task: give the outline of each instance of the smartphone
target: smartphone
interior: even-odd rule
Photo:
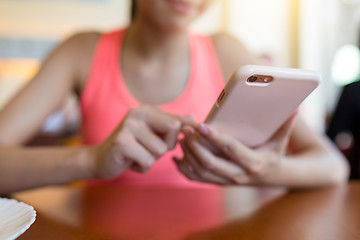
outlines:
[[[321,77],[317,72],[299,69],[252,65],[246,65],[236,70],[231,77],[220,94],[204,122],[223,132],[231,135],[249,147],[256,147],[266,142],[296,110],[301,103],[319,84]]]

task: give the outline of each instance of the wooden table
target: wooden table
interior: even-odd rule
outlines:
[[[18,239],[171,239],[252,239],[331,240],[343,240],[360,239],[360,182],[351,182],[347,185],[323,189],[300,191],[296,191],[288,193],[281,189],[240,187],[199,189],[181,188],[131,188],[115,186],[99,187],[79,187],[72,186],[44,188],[15,194],[14,198],[32,204],[37,211],[37,221]]]

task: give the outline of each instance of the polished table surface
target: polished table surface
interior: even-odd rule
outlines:
[[[220,188],[179,188],[121,187],[117,186],[97,187],[71,186],[42,188],[18,193],[12,197],[32,205],[37,210],[37,218],[34,224],[18,239],[176,239],[255,239],[329,240],[360,239],[360,182],[353,181],[345,185],[334,187],[312,190],[306,190],[286,192],[282,189],[268,188],[234,187]]]

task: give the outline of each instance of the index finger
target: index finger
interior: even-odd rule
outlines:
[[[187,115],[185,116],[172,114],[168,113],[169,114],[176,118],[180,121],[182,126],[183,126],[187,125],[192,127],[195,128],[199,126],[199,125],[200,124],[196,123],[195,118],[191,115]]]
[[[157,133],[161,134],[161,137],[165,142],[168,145],[169,149],[173,149],[177,143],[178,137],[180,130],[184,125],[196,126],[199,124],[196,124],[193,117],[189,116],[182,116],[169,113],[161,111],[155,112],[147,116],[146,121],[147,125]]]

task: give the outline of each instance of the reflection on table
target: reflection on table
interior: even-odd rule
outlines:
[[[237,187],[217,188],[161,188],[139,187],[133,188],[116,186],[98,187],[71,186],[57,187],[51,187],[17,193],[13,197],[32,205],[37,211],[37,221],[18,239],[297,239],[301,240],[308,239],[360,239],[360,182],[351,182],[346,185],[321,189],[286,192],[282,189],[270,188]]]

